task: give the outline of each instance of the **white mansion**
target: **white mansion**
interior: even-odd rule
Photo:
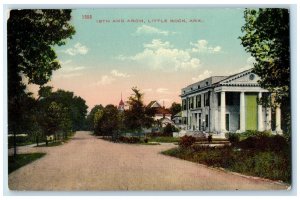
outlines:
[[[279,134],[282,134],[281,125],[281,114],[280,107],[277,107],[273,113],[271,108],[266,108],[259,104],[257,100],[264,95],[270,95],[269,91],[260,87],[258,83],[259,78],[256,74],[252,73],[252,69],[251,69],[229,76],[213,76],[197,82],[182,89],[180,97],[182,98],[182,123],[186,125],[186,131],[201,131],[211,133],[221,133],[222,135],[226,132],[243,132],[247,130],[256,130],[261,131],[268,130],[272,130]]]

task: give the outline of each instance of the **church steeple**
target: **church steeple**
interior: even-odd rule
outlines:
[[[118,110],[120,111],[124,111],[125,109],[125,105],[122,98],[122,91],[121,93],[121,99],[119,103]]]

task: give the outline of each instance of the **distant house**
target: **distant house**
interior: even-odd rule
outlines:
[[[170,120],[171,120],[171,114],[170,110],[165,108],[165,107],[160,105],[157,101],[152,101],[146,106],[149,108],[154,108],[155,110],[154,120],[160,120],[164,118],[166,118]]]
[[[181,111],[175,115],[174,116],[172,119],[173,122],[177,125],[181,125],[182,123],[182,111]]]

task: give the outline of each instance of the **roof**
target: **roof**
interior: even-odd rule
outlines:
[[[189,94],[196,93],[194,92],[205,90],[209,88],[214,87],[219,84],[234,77],[244,73],[249,72],[253,70],[253,68],[240,72],[227,76],[213,76],[209,77],[189,85],[181,89],[181,97],[186,95]]]
[[[156,108],[155,110],[155,114],[170,114],[172,113],[168,110],[170,109],[166,109],[161,107],[160,108]]]
[[[177,117],[181,117],[182,115],[182,111],[178,112],[177,114],[175,114],[173,118]]]
[[[153,101],[152,101],[146,106],[149,107],[163,107],[155,100]],[[156,104],[159,106],[154,106]]]
[[[124,105],[125,105],[122,99],[121,99],[119,103],[119,106]]]
[[[166,124],[173,124],[175,123],[171,120],[167,118],[162,118],[158,121],[161,121],[161,123]]]

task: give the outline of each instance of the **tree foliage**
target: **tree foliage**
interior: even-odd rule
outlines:
[[[26,105],[31,98],[30,93],[26,92],[26,82],[22,80],[28,80],[28,83],[36,84],[40,86],[44,85],[50,80],[53,70],[56,70],[60,68],[60,64],[56,58],[56,54],[53,48],[56,45],[65,45],[66,39],[70,38],[75,32],[74,27],[69,24],[71,17],[71,10],[53,10],[49,9],[41,10],[11,10],[7,24],[7,64],[8,68],[7,72],[8,84],[8,129],[9,133],[17,134],[32,130],[32,126],[36,128],[36,117],[32,117],[37,107],[36,107],[35,103],[33,107]],[[24,119],[32,118],[33,125]],[[26,129],[25,125],[29,125],[31,128]]]
[[[53,70],[57,70],[60,66],[53,48],[54,45],[64,45],[67,38],[71,38],[75,31],[74,27],[69,24],[71,17],[71,10],[53,10],[49,9],[43,10],[28,10],[11,10],[7,25],[8,45],[8,58],[9,74],[16,76],[20,76],[19,72],[27,77],[30,83],[39,85],[43,85],[50,80]]]
[[[101,116],[102,110],[103,112],[104,107],[100,104],[101,105],[95,105],[91,110],[87,117],[87,126],[88,130],[94,131],[96,126],[97,122]]]
[[[86,119],[87,109],[88,108],[85,102],[85,100],[80,97],[76,96],[74,96],[74,93],[69,91],[65,91],[60,89],[56,91],[49,94],[49,96],[44,98],[40,99],[39,103],[40,107],[40,112],[44,114],[46,118],[41,120],[46,120],[47,116],[52,114],[46,109],[50,109],[49,108],[53,102],[57,103],[61,107],[59,111],[63,112],[64,118],[61,118],[64,125],[60,125],[60,129],[66,131],[64,132],[81,130],[85,128],[85,123]]]
[[[241,28],[244,35],[240,38],[244,47],[255,59],[253,72],[260,76],[261,80],[259,82],[262,87],[269,90],[273,94],[274,100],[273,105],[280,105],[282,110],[282,126],[286,134],[290,134],[290,57],[290,34],[289,9],[270,8],[264,8],[262,9],[247,9],[244,11],[245,25]],[[270,102],[270,96],[266,96],[260,101]]]
[[[170,111],[172,115],[173,118],[174,116],[175,115],[181,111],[181,104],[174,102],[173,102],[170,108]]]
[[[261,80],[259,82],[261,86],[276,94],[276,102],[281,103],[289,97],[290,75],[290,36],[289,9],[269,8],[264,8],[262,9],[245,9],[244,16],[246,22],[242,29],[244,36],[240,37],[242,44],[249,53],[255,58],[256,61],[253,72],[260,76]]]
[[[115,105],[108,105],[102,110],[98,109],[95,115],[95,120],[96,118],[97,122],[95,129],[95,134],[105,136],[113,136],[119,133],[121,122],[120,113]]]
[[[147,108],[143,103],[143,93],[139,92],[141,91],[135,87],[133,87],[132,90],[134,93],[130,96],[128,101],[126,102],[129,106],[129,110],[125,110],[125,117],[124,122],[127,129],[132,130],[141,131],[141,129],[145,127],[148,128],[152,125],[154,121],[152,117],[154,116],[154,112],[151,108]]]

